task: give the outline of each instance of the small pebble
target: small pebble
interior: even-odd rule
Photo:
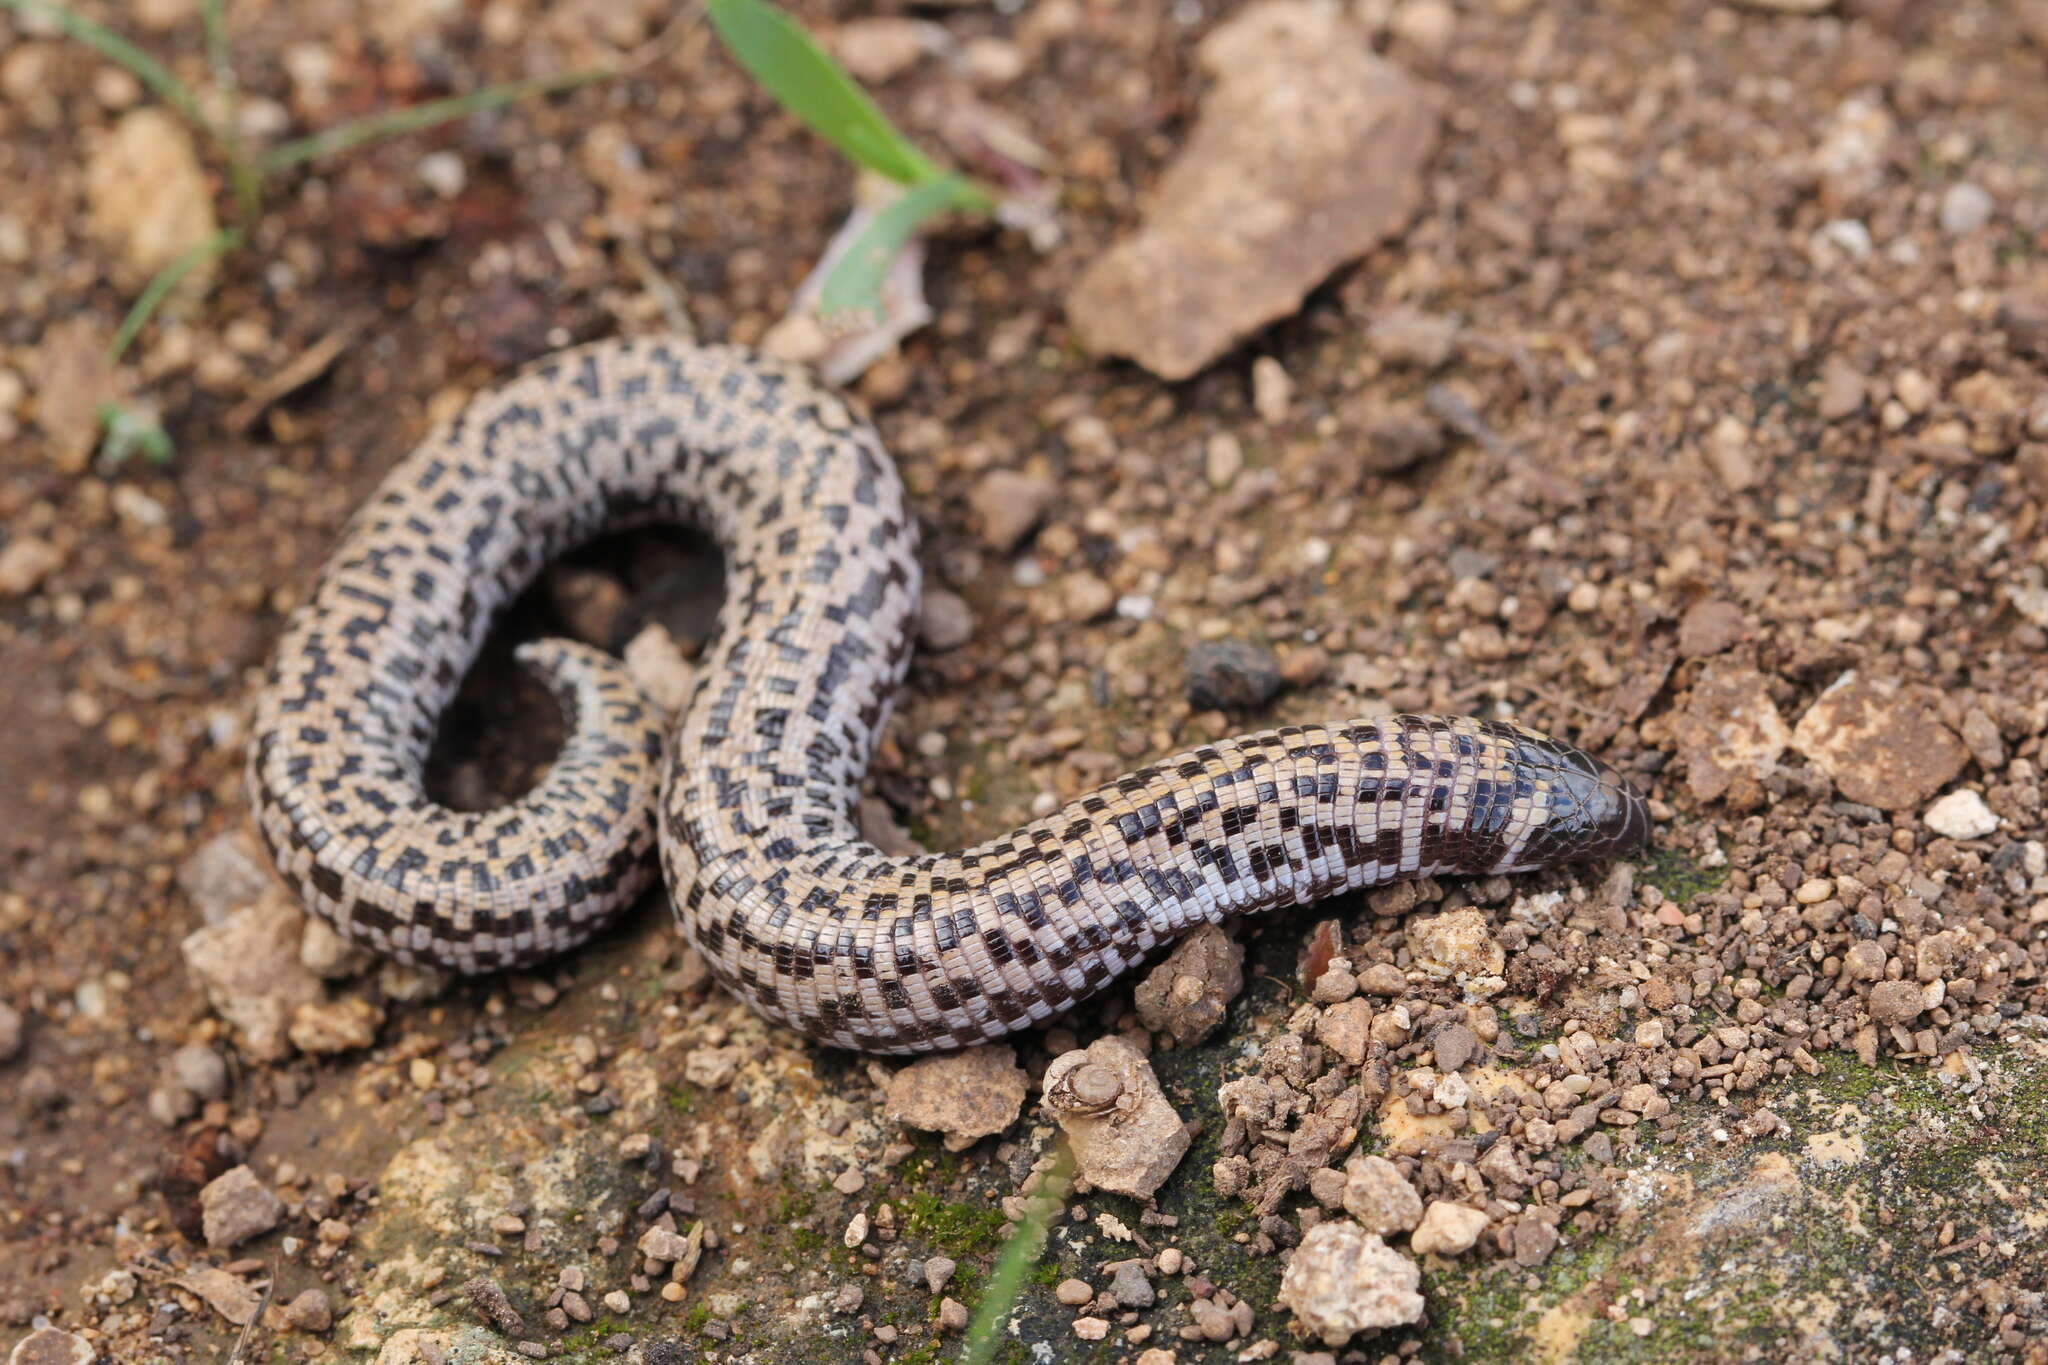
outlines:
[[[1939,209],[1940,224],[1943,232],[1950,236],[1964,236],[1975,232],[1989,223],[1995,210],[1995,203],[1990,194],[1979,185],[1965,181],[1953,184],[1944,192]]]
[[[1278,693],[1282,683],[1280,668],[1271,651],[1243,640],[1228,639],[1200,642],[1188,651],[1184,665],[1186,694],[1191,705],[1204,710],[1250,710],[1263,706]]]
[[[297,1295],[284,1306],[283,1315],[286,1325],[294,1330],[318,1334],[327,1332],[333,1324],[332,1307],[326,1291],[318,1288],[310,1288]]]
[[[1138,1261],[1126,1261],[1116,1268],[1110,1286],[1110,1293],[1124,1309],[1144,1309],[1152,1306],[1155,1300],[1155,1290]]]
[[[1293,381],[1279,361],[1270,356],[1263,356],[1255,360],[1251,372],[1254,408],[1261,420],[1270,425],[1277,425],[1285,421],[1288,415],[1294,391]]]
[[[1062,1305],[1076,1307],[1089,1303],[1094,1298],[1094,1290],[1085,1282],[1078,1279],[1069,1278],[1060,1282],[1054,1291],[1056,1300]]]
[[[1963,840],[1984,838],[1996,832],[2000,824],[1999,817],[1988,807],[1980,793],[1962,788],[1936,800],[1925,812],[1924,819],[1927,826],[1936,833],[1950,838]]]

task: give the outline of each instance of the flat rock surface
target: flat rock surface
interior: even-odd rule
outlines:
[[[1764,798],[1763,782],[1772,774],[1792,735],[1770,693],[1770,678],[1754,670],[1737,667],[1709,668],[1694,688],[1674,728],[1679,753],[1686,765],[1688,788],[1698,801],[1725,799],[1736,809],[1750,809]]]
[[[1166,380],[1184,380],[1262,326],[1288,314],[1332,271],[1403,229],[1422,203],[1424,165],[1436,145],[1439,114],[1434,90],[1373,52],[1369,34],[1337,10],[1293,0],[1263,0],[1212,33],[1199,48],[1199,61],[1216,82],[1185,145],[1152,191],[1142,227],[1091,265],[1068,294],[1066,310],[1087,346],[1099,352],[1127,356]]]
[[[963,1145],[1006,1128],[1017,1119],[1027,1093],[1027,1079],[1010,1045],[992,1044],[914,1062],[890,1076],[886,1092],[886,1111],[891,1120],[919,1129],[943,1133],[952,1144]]]
[[[1942,720],[1930,698],[1918,686],[1851,673],[1836,680],[1800,718],[1791,735],[1791,744],[1819,764],[1848,799],[1884,810],[1904,810],[1919,806],[1958,775],[1969,756],[1961,740]]]

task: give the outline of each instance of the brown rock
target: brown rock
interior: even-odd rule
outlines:
[[[1068,295],[1068,312],[1086,345],[1097,351],[1128,356],[1165,379],[1185,379],[1263,325],[1289,314],[1333,269],[1403,229],[1421,205],[1424,187],[1420,173],[1437,140],[1440,111],[1434,92],[1372,52],[1370,35],[1341,12],[1294,0],[1266,0],[1220,25],[1201,45],[1198,59],[1216,81],[1186,147],[1161,179],[1142,229],[1093,263]]]
[[[229,1170],[203,1187],[199,1195],[204,1235],[208,1245],[218,1249],[227,1249],[272,1230],[284,1216],[283,1203],[245,1164]]]
[[[982,541],[990,549],[999,553],[1008,553],[1016,549],[1039,524],[1057,494],[1057,488],[1048,480],[1008,470],[994,470],[984,476],[969,496],[969,503]]]
[[[362,974],[378,961],[370,951],[345,938],[319,915],[307,916],[300,947],[300,962],[310,971],[324,980],[343,980]]]
[[[1368,327],[1367,342],[1374,353],[1390,364],[1434,369],[1444,364],[1451,356],[1460,328],[1458,320],[1450,316],[1428,313],[1408,305],[1397,305],[1380,314]]]
[[[278,885],[253,838],[233,833],[216,836],[198,849],[180,866],[177,876],[179,884],[207,924],[218,924],[233,912],[247,906]]]
[[[1755,486],[1759,479],[1759,474],[1750,451],[1750,431],[1742,422],[1733,416],[1723,416],[1707,435],[1702,447],[1702,455],[1708,467],[1729,493],[1739,493]]]
[[[1094,1298],[1094,1290],[1087,1282],[1073,1278],[1068,1278],[1060,1282],[1055,1288],[1054,1295],[1057,1301],[1066,1307],[1077,1307],[1089,1303]]]
[[[1217,925],[1203,925],[1184,938],[1161,964],[1150,972],[1134,990],[1134,1002],[1141,1021],[1151,1030],[1168,1034],[1184,1047],[1202,1041],[1222,1022],[1227,1008],[1243,988],[1243,949]]]
[[[1942,723],[1923,692],[1887,680],[1867,679],[1852,671],[1833,684],[1800,719],[1791,736],[1793,746],[1816,762],[1846,799],[1888,811],[1918,807],[1959,773],[1969,756],[1961,740]]]
[[[198,1297],[230,1324],[242,1326],[252,1322],[261,1306],[262,1296],[246,1280],[215,1267],[200,1266],[173,1278],[172,1282]]]
[[[2001,298],[1996,317],[1997,323],[2015,350],[2048,357],[2048,291],[2030,292],[2013,291]]]
[[[1710,666],[1692,690],[1673,727],[1679,753],[1686,766],[1688,786],[1695,799],[1704,802],[1726,797],[1738,810],[1751,808],[1763,800],[1762,781],[1771,774],[1791,735],[1768,692],[1768,678],[1754,670],[1724,665]]]
[[[1324,1009],[1318,1018],[1316,1029],[1317,1041],[1354,1067],[1363,1063],[1370,1043],[1370,1030],[1373,1012],[1370,1004],[1364,997],[1356,997]]]
[[[1426,974],[1439,979],[1450,978],[1466,983],[1474,978],[1499,976],[1505,961],[1504,949],[1492,936],[1491,925],[1486,916],[1473,907],[1416,920],[1409,928],[1408,940],[1416,966]]]
[[[1852,983],[1859,980],[1881,980],[1885,970],[1887,959],[1883,948],[1877,943],[1866,940],[1851,945],[1844,954],[1843,979]]]
[[[1546,1220],[1532,1216],[1526,1216],[1517,1220],[1512,1231],[1513,1256],[1517,1264],[1527,1269],[1543,1264],[1557,1247],[1560,1239],[1556,1228]]]
[[[1404,994],[1408,985],[1406,977],[1398,967],[1391,963],[1383,962],[1374,964],[1359,974],[1360,989],[1371,995],[1386,997],[1394,997]]]
[[[1385,475],[1397,473],[1443,453],[1447,448],[1447,439],[1442,425],[1417,409],[1405,407],[1394,407],[1379,410],[1365,421],[1363,446],[1357,453],[1359,467],[1366,473]]]
[[[744,1050],[738,1047],[699,1047],[689,1051],[684,1057],[684,1076],[691,1084],[714,1090],[724,1088],[736,1078],[740,1064],[744,1059]]]
[[[1392,1161],[1376,1155],[1355,1156],[1347,1165],[1341,1201],[1344,1208],[1367,1231],[1383,1236],[1390,1236],[1413,1229],[1422,1219],[1425,1207],[1413,1186]]]
[[[317,1288],[310,1288],[297,1295],[283,1308],[283,1318],[286,1325],[294,1330],[318,1334],[327,1332],[333,1324],[332,1308],[327,1292]]]
[[[1831,355],[1823,362],[1820,378],[1819,412],[1825,421],[1832,422],[1840,421],[1862,410],[1868,396],[1868,379],[1840,355]]]
[[[142,107],[123,115],[91,154],[85,171],[92,231],[116,250],[124,282],[139,285],[192,249],[210,240],[218,230],[210,185],[187,127],[166,108]],[[206,260],[187,274],[178,289],[191,297],[202,295],[216,265]]]
[[[465,1282],[463,1289],[477,1315],[503,1335],[516,1338],[525,1335],[525,1320],[512,1304],[502,1287],[494,1280],[484,1276],[476,1276]]]
[[[36,536],[24,534],[15,537],[0,547],[0,598],[26,595],[36,589],[47,576],[63,565],[64,555],[55,546]]]
[[[1322,649],[1312,645],[1295,649],[1281,659],[1280,668],[1283,682],[1290,687],[1308,687],[1320,682],[1329,671],[1331,657]]]
[[[1735,604],[1719,599],[1707,599],[1692,605],[1680,620],[1677,649],[1682,658],[1702,658],[1724,652],[1746,636],[1746,622],[1740,609]]]
[[[1915,960],[1915,976],[1918,981],[1925,984],[1955,975],[1968,947],[1963,935],[1953,931],[1946,931],[1928,936],[1918,944]]]
[[[79,316],[54,323],[45,330],[39,350],[39,372],[36,377],[36,421],[49,439],[57,468],[72,473],[83,471],[100,437],[100,406],[121,396],[114,369],[106,354],[111,336],[88,317]]]
[[[1881,1025],[1901,1025],[1916,1019],[1925,1009],[1925,990],[1919,983],[1904,981],[1889,981],[1879,983],[1871,988],[1868,1004],[1871,1019]]]
[[[965,644],[973,637],[974,627],[971,609],[959,595],[944,588],[927,584],[922,595],[918,617],[919,641],[924,648],[935,653],[949,651]]]
[[[235,1028],[245,1049],[261,1060],[280,1060],[290,1054],[288,1030],[298,1008],[322,999],[321,983],[299,960],[304,913],[278,898],[267,897],[216,924],[196,930],[185,938],[181,946],[189,971],[200,982],[215,1010]]]
[[[921,1059],[892,1074],[886,1087],[885,1108],[890,1120],[916,1128],[944,1133],[948,1150],[962,1150],[982,1137],[1003,1131],[1017,1118],[1026,1097],[1029,1077],[1017,1064],[1014,1051],[1008,1044],[988,1044],[959,1052]]]
[[[1433,1058],[1437,1071],[1447,1074],[1460,1070],[1479,1051],[1479,1040],[1472,1030],[1462,1025],[1452,1024],[1438,1031],[1432,1041]]]
[[[852,20],[843,24],[831,35],[830,44],[833,52],[852,74],[865,84],[882,84],[914,65],[925,53],[929,26],[913,19],[890,15]]]
[[[1482,1210],[1443,1200],[1432,1201],[1410,1239],[1411,1248],[1417,1254],[1458,1255],[1471,1248],[1487,1225],[1487,1216]]]
[[[330,1055],[372,1047],[384,1017],[383,1010],[368,1000],[354,996],[346,996],[335,1000],[310,1002],[299,1006],[293,1012],[288,1036],[295,1047],[310,1055]]]
[[[1190,1134],[1166,1098],[1148,1061],[1131,1043],[1114,1034],[1052,1060],[1043,1077],[1044,1104],[1068,1138],[1080,1175],[1099,1188],[1141,1199],[1149,1199],[1180,1162],[1192,1140]]]
[[[15,1345],[8,1358],[8,1365],[92,1365],[100,1357],[91,1343],[73,1333],[53,1327],[42,1327],[33,1331]]]
[[[1253,405],[1261,420],[1270,425],[1277,425],[1286,420],[1294,392],[1293,380],[1281,363],[1272,356],[1261,356],[1254,362],[1252,370]]]

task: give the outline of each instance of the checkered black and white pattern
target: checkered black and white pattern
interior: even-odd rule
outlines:
[[[1271,731],[1208,745],[1133,773],[1023,828],[961,854],[890,857],[860,839],[851,812],[907,660],[920,584],[913,525],[895,469],[868,426],[801,373],[739,352],[669,340],[624,340],[568,351],[473,404],[396,469],[358,518],[281,642],[253,729],[248,762],[258,825],[280,868],[312,908],[353,939],[397,957],[474,973],[525,963],[572,947],[646,888],[657,843],[679,924],[726,985],[765,1013],[829,1044],[879,1053],[935,1050],[991,1039],[1068,1010],[1195,924],[1414,875],[1516,871],[1629,850],[1647,838],[1646,808],[1622,778],[1578,751],[1507,723],[1409,716]],[[653,520],[695,521],[723,545],[730,574],[718,632],[664,751],[664,719],[609,655],[553,640],[520,651],[564,705],[571,736],[542,784],[515,803],[485,814],[453,813],[426,800],[420,774],[435,727],[496,614],[553,556],[607,529]]]

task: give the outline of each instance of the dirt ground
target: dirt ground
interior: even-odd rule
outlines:
[[[1078,345],[1063,300],[1085,266],[1137,223],[1202,104],[1194,48],[1236,5],[1038,0],[916,8],[954,47],[902,60],[877,97],[927,147],[976,108],[1044,149],[1064,242],[963,227],[933,242],[926,286],[936,320],[856,383],[913,491],[929,577],[966,602],[972,638],[920,656],[871,782],[897,823],[933,849],[989,836],[1144,760],[1238,729],[1400,710],[1508,715],[1601,752],[1653,794],[1658,847],[1634,868],[1344,901],[1246,926],[1248,985],[1215,1038],[1156,1055],[1169,1098],[1202,1132],[1157,1204],[1078,1196],[1022,1296],[1004,1359],[1259,1360],[1318,1350],[1275,1301],[1281,1253],[1325,1212],[1307,1175],[1253,1207],[1309,1109],[1249,1123],[1219,1085],[1288,1076],[1287,1039],[1317,1038],[1329,933],[1354,963],[1408,972],[1380,1090],[1418,1119],[1466,1112],[1417,1080],[1463,1020],[1531,1089],[1521,1117],[1416,1137],[1363,1125],[1430,1198],[1475,1200],[1491,1221],[1472,1252],[1422,1257],[1428,1319],[1355,1342],[1347,1359],[2048,1359],[2048,888],[2041,767],[2048,720],[2048,17],[2038,3],[1626,4],[1361,0],[1347,12],[1386,56],[1449,94],[1417,221],[1192,380],[1172,385]],[[272,640],[350,512],[438,415],[548,349],[683,317],[701,339],[760,342],[848,209],[853,174],[739,73],[698,20],[657,3],[245,3],[230,15],[251,136],[301,134],[374,109],[653,51],[622,78],[365,148],[278,180],[251,245],[183,295],[113,374],[97,358],[138,288],[136,224],[179,197],[177,160],[149,163],[143,202],[93,185],[119,124],[151,97],[76,44],[0,14],[0,567],[0,949],[0,1002],[22,1018],[18,1055],[0,1057],[0,1340],[47,1320],[117,1361],[224,1360],[237,1337],[197,1272],[275,1286],[242,1359],[516,1360],[515,1339],[562,1360],[950,1360],[944,1296],[977,1305],[1019,1187],[1054,1138],[1039,1110],[959,1154],[884,1120],[876,1070],[766,1027],[702,983],[655,903],[590,950],[534,976],[449,985],[371,975],[321,988],[375,1020],[367,1048],[261,1057],[207,1001],[180,944],[236,904],[193,861],[243,831],[242,707]],[[431,781],[452,804],[502,800],[546,765],[557,720],[507,662],[514,641],[569,630],[615,648],[657,620],[687,646],[708,630],[717,565],[684,536],[652,532],[585,550],[512,613],[448,719]],[[1502,988],[1428,979],[1400,917],[1478,905],[1505,952]],[[1229,637],[1268,652],[1285,685],[1227,714],[1186,700],[1188,647]],[[278,1230],[227,1251],[205,1244],[195,1191],[242,1161],[284,1199]],[[92,405],[118,395],[161,412],[177,457],[109,469],[90,455]],[[198,22],[178,0],[86,7],[204,85]],[[635,1239],[657,1221],[711,1229],[696,1277],[666,1300]],[[1018,1052],[1030,1076],[1066,1045],[1136,1026],[1128,989]],[[1015,538],[991,524],[989,489],[1025,486],[1046,510]],[[478,1274],[500,1281],[526,1325],[500,1332],[460,1289]],[[1535,1165],[1521,1179],[1472,1173],[1495,1126]],[[1131,1257],[1159,1284],[1156,1305],[1099,1297]],[[593,1318],[549,1320],[565,1268],[590,1279]],[[805,22],[833,35],[871,7],[798,3]],[[333,360],[288,393],[270,380],[325,341]],[[218,162],[202,157],[201,200],[228,213]],[[1212,1305],[1241,1300],[1252,1318],[1204,1336]],[[337,1323],[282,1311],[318,1288]],[[1543,1119],[1537,1091],[1589,1079]],[[932,1257],[958,1262],[949,1288],[927,1292]]]

